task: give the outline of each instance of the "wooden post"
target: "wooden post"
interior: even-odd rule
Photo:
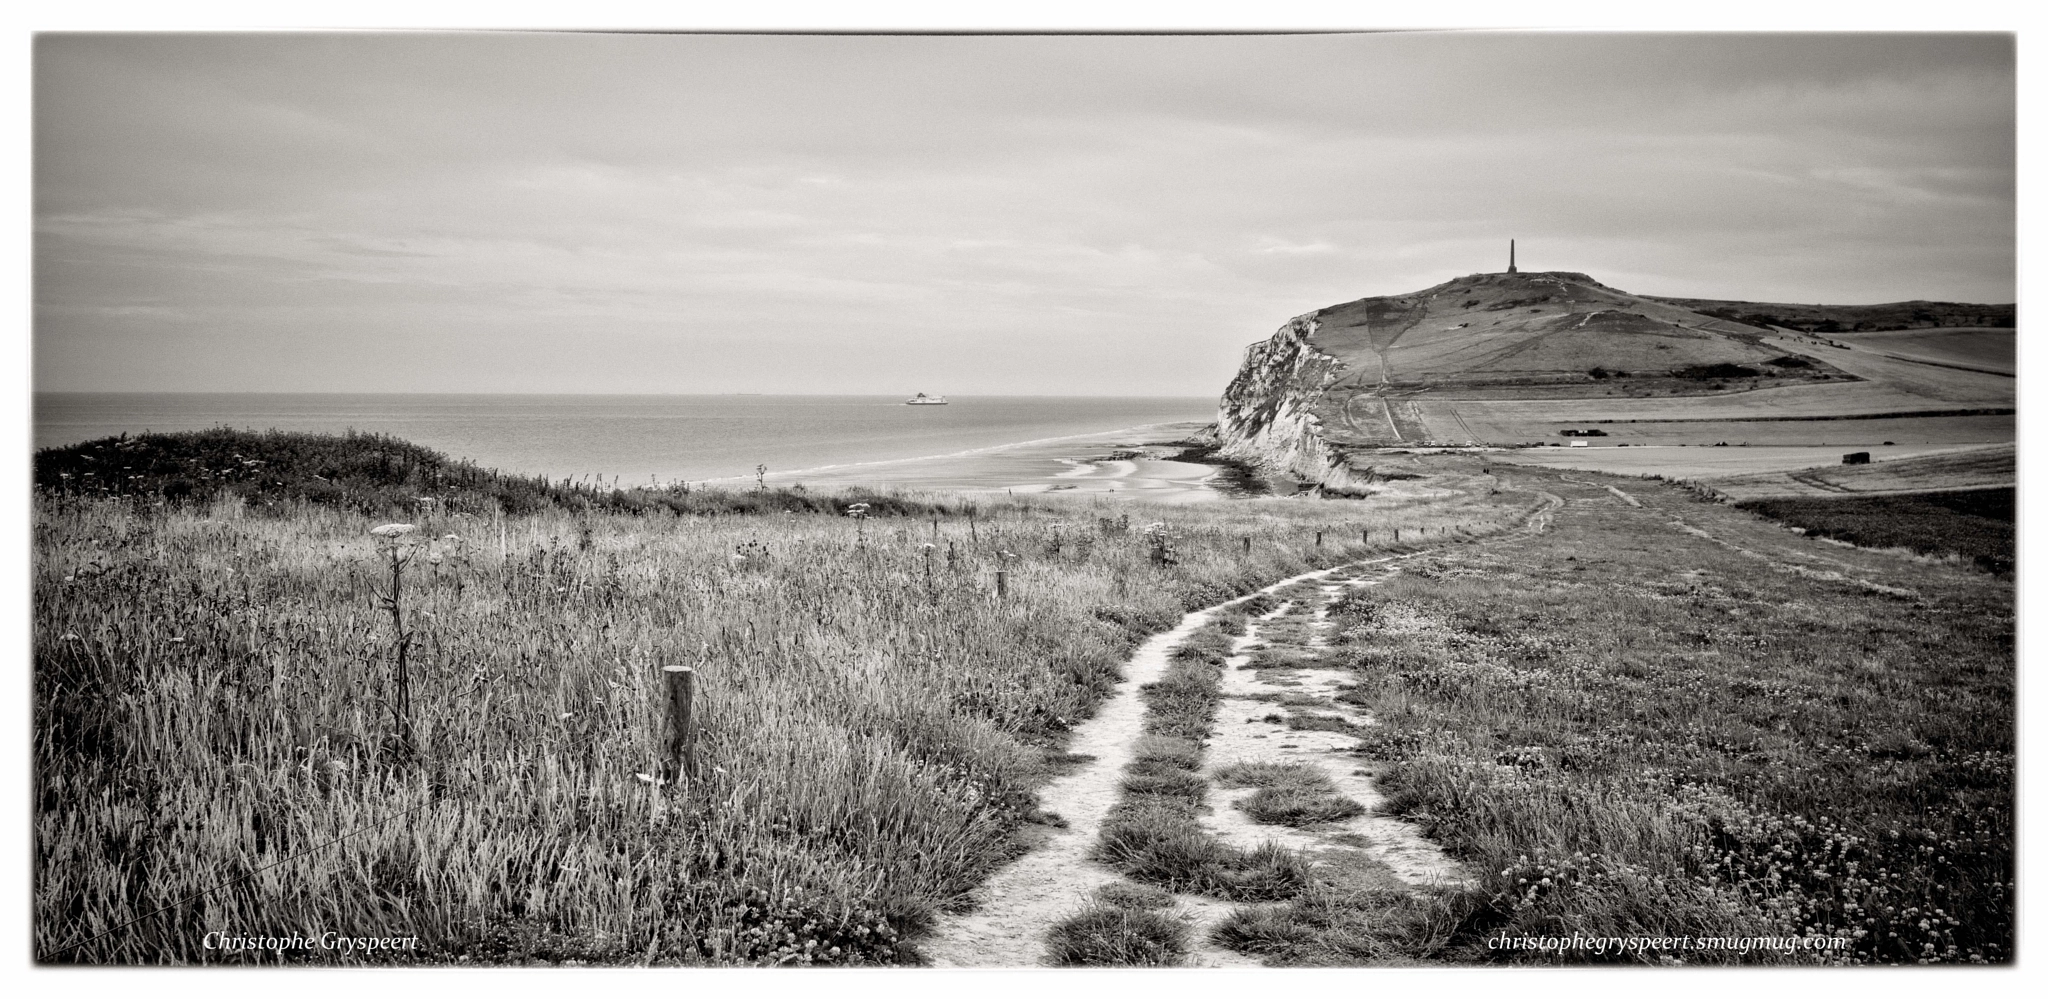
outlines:
[[[669,703],[669,725],[668,760],[671,779],[693,779],[696,773],[696,734],[693,710],[695,672],[692,667],[684,665],[671,665],[663,668],[667,681],[667,691]]]
[[[939,518],[936,512],[932,514],[932,525],[934,542],[938,541],[940,536],[939,523]]]
[[[1246,535],[1243,539],[1243,545],[1244,553],[1248,556],[1251,552],[1251,539]]]
[[[957,550],[956,543],[949,538],[948,543],[948,567],[949,571],[953,571],[957,569]]]
[[[996,591],[999,599],[1005,597],[1007,592],[1007,570],[999,567],[996,571],[995,577],[996,581]]]
[[[1323,531],[1317,531],[1315,537],[1315,544],[1319,549],[1322,545],[1323,539]]]
[[[970,525],[970,529],[971,541],[978,546],[978,530],[976,526],[976,515],[974,510],[970,507],[968,514]]]
[[[396,652],[394,680],[396,733],[400,746],[410,755],[415,749],[411,722],[408,659],[408,650],[412,636],[405,628],[402,613],[402,568],[407,559],[399,557],[394,548],[391,560],[392,574],[390,608],[394,624]]]
[[[1361,529],[1361,544],[1369,543],[1369,529]]]
[[[1394,539],[1397,543],[1400,539],[1400,530],[1398,527],[1394,529]]]

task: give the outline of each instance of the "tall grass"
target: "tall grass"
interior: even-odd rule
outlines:
[[[1289,500],[1138,512],[1168,524],[1177,558],[1160,564],[1121,506],[982,504],[972,527],[947,503],[879,501],[865,526],[837,514],[849,498],[747,516],[680,516],[556,502],[519,515],[443,502],[412,518],[431,543],[405,570],[405,619],[411,638],[413,753],[388,752],[392,626],[372,587],[389,581],[368,529],[383,520],[349,504],[219,490],[206,502],[45,490],[36,499],[34,533],[35,952],[39,961],[141,963],[311,961],[845,964],[916,962],[913,936],[1016,852],[1051,754],[1112,686],[1130,649],[1186,611],[1367,550],[1335,542],[1369,526],[1376,542],[1394,525],[1501,523],[1517,512],[1507,501],[1362,505]],[[704,725],[697,782],[663,788],[639,776],[660,774],[659,667],[676,662],[698,670]],[[419,938],[419,949],[359,954],[209,951],[205,933],[274,933],[290,929]],[[939,546],[958,553],[926,583],[935,514]],[[994,599],[993,572],[1005,551],[1009,598]]]

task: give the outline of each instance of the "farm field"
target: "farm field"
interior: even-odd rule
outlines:
[[[1870,350],[1827,347],[1792,338],[1782,338],[1773,342],[1787,351],[1820,360],[1849,373],[1922,399],[1925,406],[1928,401],[1963,405],[2011,405],[2016,396],[2016,379],[2010,376],[1927,364],[1885,356]]]
[[[1703,481],[1723,497],[1738,500],[1772,497],[1836,497],[1855,494],[1904,493],[2014,486],[2016,482],[2016,446],[2008,446],[1934,453],[1875,461],[1871,464],[1818,466],[1804,471],[1756,473],[1712,478]]]
[[[1881,446],[1886,440],[1901,445],[2011,442],[2016,436],[2016,415],[2006,413],[1959,416],[1885,417],[1848,419],[1710,420],[1686,419],[1658,421],[1608,422],[1552,420],[1545,424],[1521,427],[1519,435],[1432,437],[1438,441],[1564,442],[1560,431],[1567,429],[1598,429],[1607,436],[1594,439],[1596,446],[1611,446],[1617,443],[1713,445],[1724,441],[1731,445]],[[1454,418],[1462,418],[1471,404],[1438,403],[1421,405],[1424,414],[1454,412]],[[1468,419],[1457,428],[1484,425]],[[1431,419],[1431,427],[1443,426],[1440,415]]]
[[[1740,447],[1658,446],[1621,448],[1595,446],[1582,449],[1564,448],[1520,449],[1489,454],[1489,460],[1512,464],[1603,472],[1631,476],[1645,476],[1712,481],[1718,477],[1822,467],[1840,467],[1844,447]],[[1932,455],[1962,454],[2003,449],[2010,454],[2010,445],[1905,445],[1870,450],[1874,464]]]
[[[1554,440],[1559,429],[1608,421],[1699,421],[1774,422],[1786,418],[1858,416],[2015,407],[2012,380],[2004,379],[2008,391],[2001,400],[1952,402],[1929,399],[1871,382],[1833,383],[1794,389],[1769,389],[1719,396],[1639,398],[1618,397],[1568,400],[1415,400],[1432,440],[1514,443]],[[1831,432],[1840,420],[1801,422],[1818,433]]]
[[[1876,351],[1941,363],[1970,365],[2011,375],[2016,373],[2016,330],[2011,328],[1967,328],[1902,329],[1878,332],[1840,332],[1827,334],[1828,338]]]

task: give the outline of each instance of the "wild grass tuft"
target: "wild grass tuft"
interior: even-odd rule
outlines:
[[[1114,907],[1137,910],[1155,910],[1171,908],[1174,903],[1173,894],[1157,887],[1124,881],[1113,881],[1100,888],[1093,894],[1097,901]]]
[[[1299,827],[1351,818],[1364,813],[1363,806],[1336,793],[1335,785],[1324,771],[1311,764],[1283,764],[1243,761],[1219,769],[1215,777],[1224,786],[1258,788],[1253,794],[1236,802],[1236,806],[1261,823]]]
[[[1212,933],[1211,938],[1217,944],[1242,953],[1275,959],[1278,964],[1341,966],[1408,964],[1440,956],[1464,918],[1464,903],[1456,896],[1406,890],[1370,890],[1346,892],[1318,885],[1285,905],[1235,909]]]
[[[1183,922],[1160,912],[1103,903],[1053,925],[1047,936],[1050,960],[1055,966],[1103,966],[1164,967],[1177,965],[1187,952],[1188,929]]]

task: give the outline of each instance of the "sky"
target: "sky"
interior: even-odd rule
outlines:
[[[44,391],[509,392],[1218,396],[1250,344],[1312,309],[1504,268],[1509,237],[1525,270],[1575,270],[1632,293],[1795,302],[2015,300],[2014,47],[2010,35],[1690,35],[1434,32],[1261,36],[811,36],[478,32],[38,36],[34,52],[33,375]]]

